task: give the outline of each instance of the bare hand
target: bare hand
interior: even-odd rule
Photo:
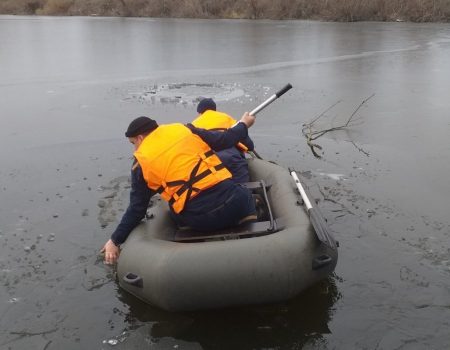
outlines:
[[[249,112],[245,112],[243,116],[241,118],[240,122],[242,122],[249,128],[254,124],[256,117],[249,114]]]
[[[100,253],[104,253],[105,255],[104,259],[104,263],[109,265],[112,264],[116,263],[120,253],[120,251],[119,247],[115,245],[111,239],[106,242],[106,243],[102,249],[101,249]]]

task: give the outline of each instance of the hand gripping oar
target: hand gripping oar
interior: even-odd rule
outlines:
[[[249,114],[254,116],[259,112],[266,107],[275,100],[281,96],[285,93],[292,88],[292,84],[288,84],[274,94],[265,101],[250,112]]]
[[[334,250],[337,249],[337,244],[330,231],[328,225],[325,220],[321,213],[317,207],[313,207],[304,188],[303,187],[295,171],[289,169],[291,175],[294,179],[301,196],[306,207],[310,218],[310,221],[313,227],[317,237],[320,241],[329,247]]]

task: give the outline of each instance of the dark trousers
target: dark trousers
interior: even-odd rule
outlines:
[[[234,183],[230,180],[226,180],[221,183],[206,191],[189,201],[182,212],[178,214],[172,213],[172,217],[179,226],[187,226],[195,230],[202,231],[214,231],[238,225],[239,221],[245,217],[256,213],[254,201],[250,191],[246,188]]]

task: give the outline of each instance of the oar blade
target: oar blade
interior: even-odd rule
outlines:
[[[335,251],[337,248],[336,241],[331,233],[328,225],[320,211],[317,207],[314,207],[309,210],[310,221],[316,233],[317,238],[323,243]]]

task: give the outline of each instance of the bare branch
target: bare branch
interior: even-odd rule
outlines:
[[[362,153],[369,157],[370,155],[370,153],[366,151],[357,145],[356,145],[354,141],[348,141],[351,142],[356,149]]]
[[[302,125],[302,133],[306,139],[307,144],[310,148],[313,154],[317,159],[322,157],[317,153],[316,149],[322,150],[321,145],[311,142],[321,137],[327,133],[340,130],[343,130],[353,125],[352,123],[356,120],[354,117],[364,104],[376,95],[374,93],[370,96],[362,101],[349,117],[346,122],[342,125],[326,129],[314,130],[314,123],[317,121],[338,104],[342,101],[340,100],[329,107],[319,115],[315,117],[308,123]],[[352,142],[357,149],[362,152],[368,156],[369,154],[357,146]]]
[[[375,96],[375,93],[373,93],[373,94],[361,102],[359,106],[356,108],[347,121],[348,122],[344,125],[347,126],[348,126],[353,117],[364,104],[373,97]]]
[[[338,104],[342,102],[342,100],[339,100],[324,111],[318,116],[313,119],[313,120],[308,123],[308,125],[311,125],[320,118],[326,113],[333,108]]]

